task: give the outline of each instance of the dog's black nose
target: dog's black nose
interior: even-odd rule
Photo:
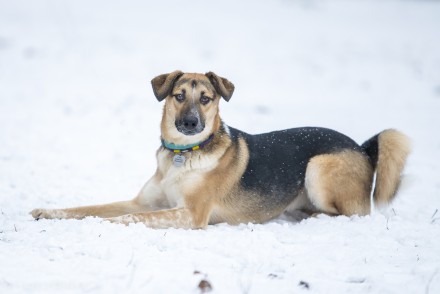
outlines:
[[[198,118],[194,116],[185,116],[183,120],[183,121],[185,128],[190,129],[195,129],[197,127],[198,123]]]

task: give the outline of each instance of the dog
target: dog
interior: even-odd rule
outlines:
[[[243,223],[263,223],[279,216],[285,212],[304,211],[310,215],[318,213],[333,215],[368,215],[371,209],[370,197],[372,192],[375,206],[384,206],[391,202],[396,195],[401,179],[401,174],[410,151],[410,143],[407,136],[395,129],[387,129],[374,136],[361,145],[341,133],[329,129],[316,127],[302,127],[255,135],[251,135],[227,125],[220,119],[219,104],[221,98],[229,102],[234,91],[234,86],[230,81],[211,72],[204,74],[175,72],[157,76],[151,82],[154,94],[158,101],[165,101],[161,124],[161,145],[157,151],[157,170],[133,200],[100,205],[63,209],[35,209],[31,213],[35,219],[79,219],[89,216],[101,217],[111,222],[121,224],[142,223],[151,228],[179,228],[194,229],[205,228],[209,225],[225,222],[232,225]]]

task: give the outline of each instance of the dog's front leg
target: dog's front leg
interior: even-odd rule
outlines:
[[[81,219],[88,216],[109,217],[127,214],[128,213],[143,211],[144,207],[140,204],[134,200],[128,201],[123,201],[99,205],[85,206],[77,207],[73,208],[59,209],[35,209],[31,211],[32,216],[36,219],[73,219]]]
[[[94,216],[107,218],[124,215],[132,213],[140,213],[162,208],[164,207],[164,194],[160,187],[159,183],[161,179],[160,173],[158,171],[144,186],[139,193],[137,197],[132,200],[111,203],[99,205],[85,206],[63,209],[35,209],[30,212],[35,219],[72,219],[70,218],[80,219],[89,216]]]
[[[128,225],[130,223],[142,223],[149,227],[154,228],[171,228],[169,227],[178,228],[192,229],[205,228],[208,223],[207,219],[202,220],[198,220],[188,208],[176,208],[172,209],[150,212],[146,213],[130,214],[112,218],[105,219],[113,223],[116,223]]]

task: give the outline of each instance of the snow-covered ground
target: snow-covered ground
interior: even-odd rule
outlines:
[[[64,293],[68,292],[131,293],[197,293],[200,280],[208,280],[214,293],[440,293],[440,190],[440,1],[235,1],[231,0],[213,1],[21,1],[0,0],[0,293]],[[308,125],[334,128],[361,142],[383,129],[393,127],[406,132],[413,140],[413,152],[406,170],[406,180],[397,200],[384,212],[365,217],[319,217],[296,222],[279,219],[265,224],[215,225],[203,230],[153,230],[140,225],[125,226],[103,223],[98,219],[33,221],[28,212],[36,207],[57,208],[131,199],[155,170],[155,151],[159,144],[159,124],[162,106],[153,96],[149,82],[154,76],[177,69],[194,72],[214,71],[236,84],[236,91],[230,102],[221,104],[222,117],[230,125],[252,133]]]

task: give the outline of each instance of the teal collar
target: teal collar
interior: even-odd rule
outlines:
[[[208,139],[200,143],[193,144],[187,145],[179,145],[172,143],[166,141],[162,139],[162,146],[167,149],[175,153],[179,153],[193,151],[200,149],[204,147],[213,140],[215,134],[211,134],[208,138]]]

